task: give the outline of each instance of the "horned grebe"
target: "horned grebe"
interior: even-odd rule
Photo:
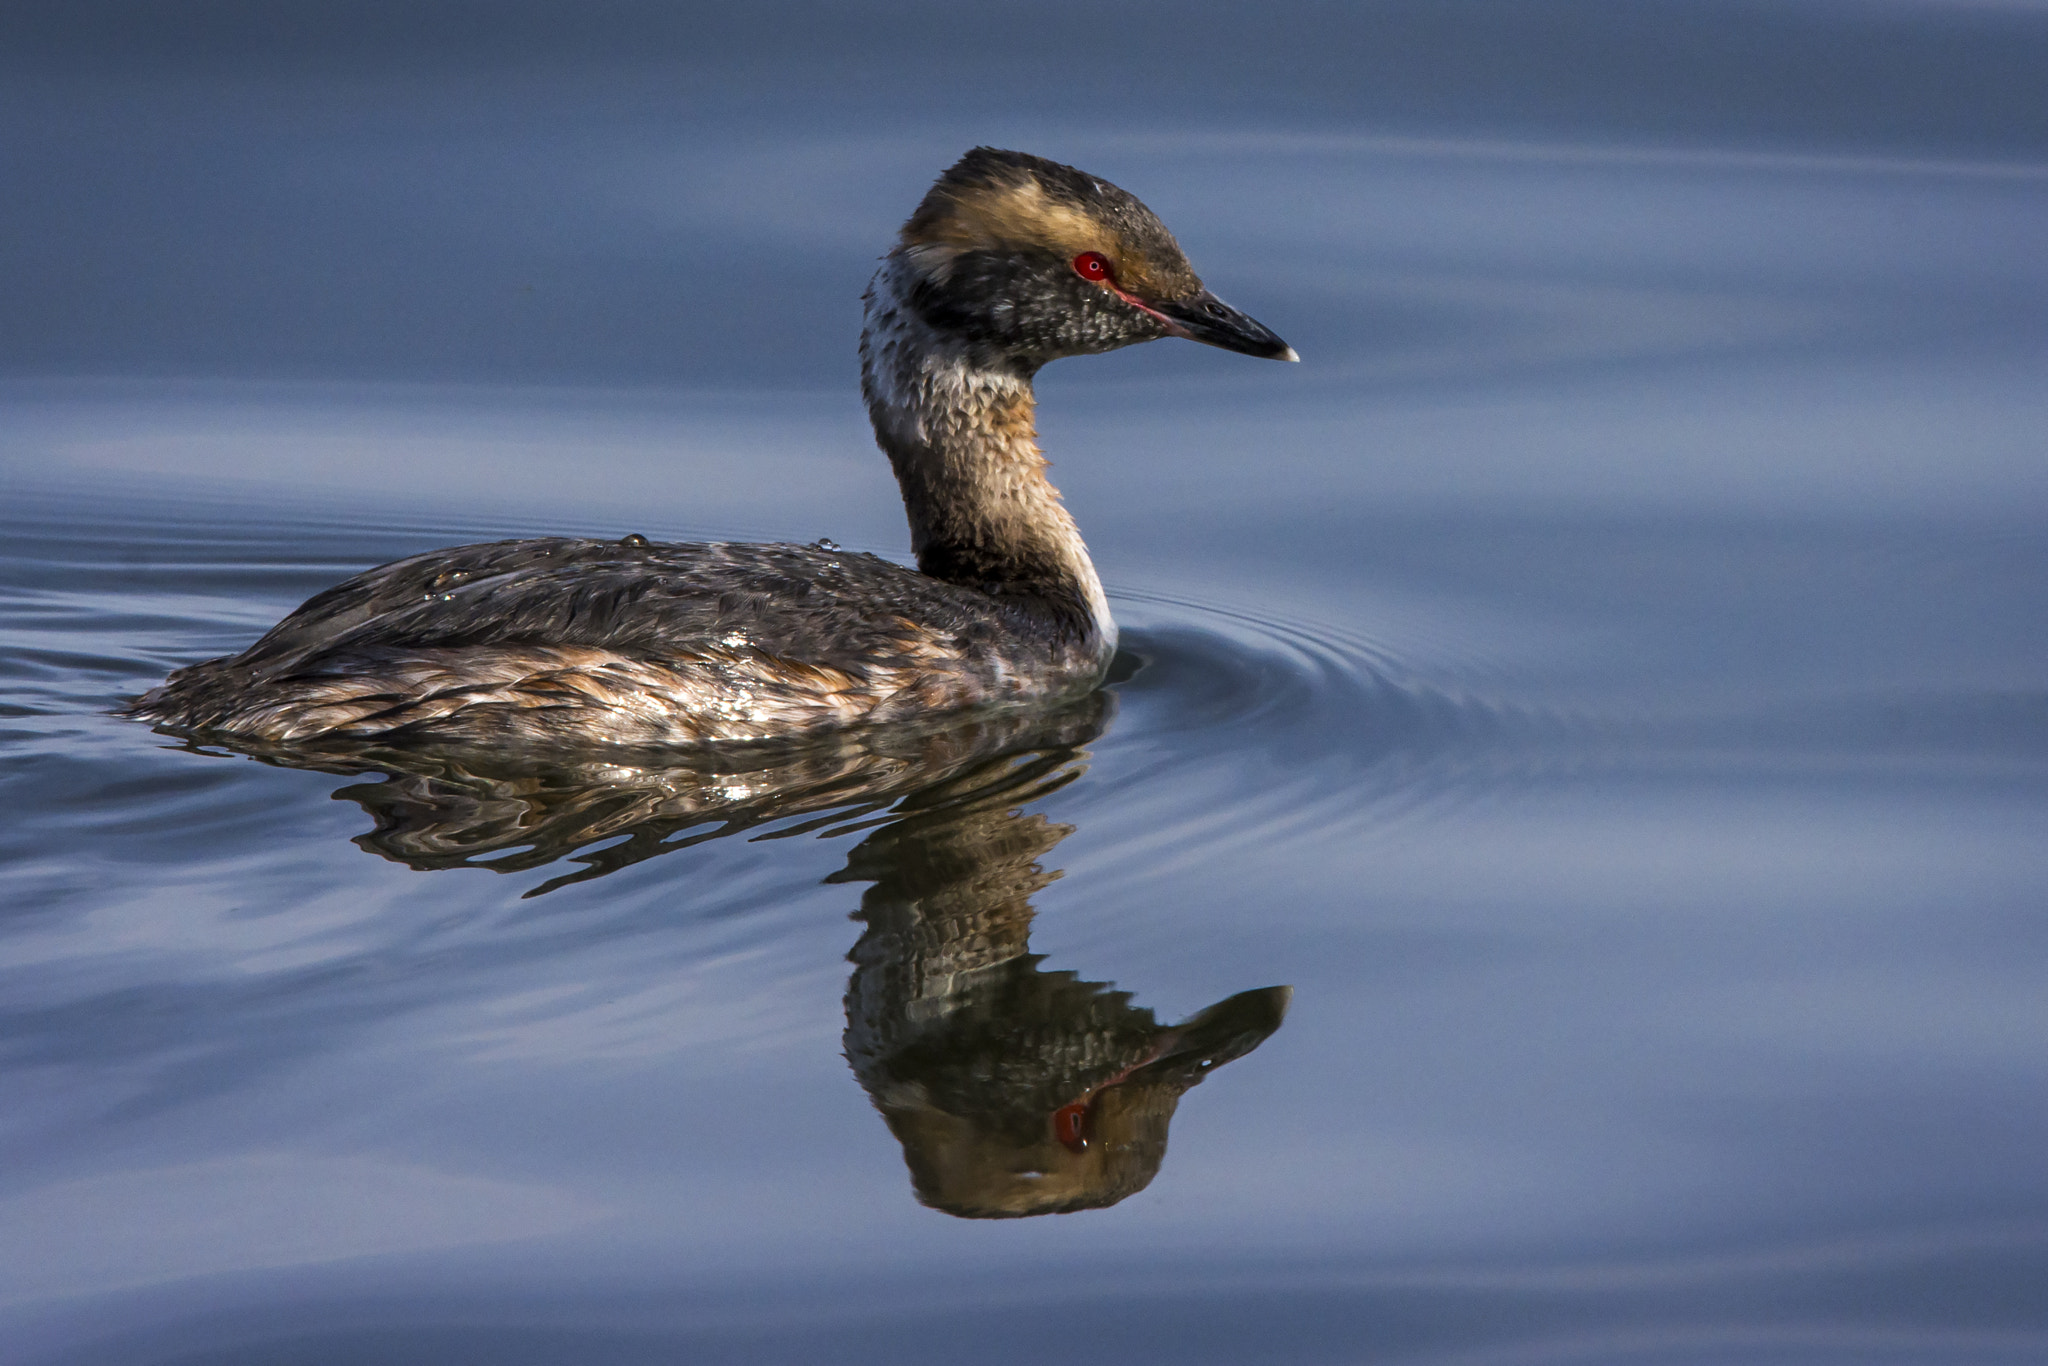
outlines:
[[[790,737],[855,723],[891,721],[974,705],[1056,698],[1090,691],[1104,678],[1117,637],[1097,575],[1035,443],[1032,377],[1046,362],[1175,335],[1264,358],[1298,359],[1275,334],[1209,293],[1159,219],[1128,192],[1067,166],[1016,152],[977,147],[936,180],[865,292],[861,385],[874,429],[902,488],[918,570],[831,546],[534,538],[431,551],[368,571],[310,599],[242,654],[181,669],[134,703],[130,713],[177,729],[288,743],[324,737],[590,743],[665,744]]]

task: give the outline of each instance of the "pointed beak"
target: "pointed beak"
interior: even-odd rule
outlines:
[[[1252,356],[1293,362],[1299,360],[1297,353],[1268,328],[1205,291],[1191,298],[1151,305],[1148,310],[1167,321],[1176,334],[1196,341]]]

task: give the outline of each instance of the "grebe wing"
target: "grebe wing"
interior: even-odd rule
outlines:
[[[262,677],[320,669],[324,662],[429,649],[439,651],[522,645],[597,648],[644,659],[690,656],[710,647],[740,648],[810,664],[840,667],[885,663],[935,636],[964,649],[997,633],[996,611],[985,599],[868,554],[789,544],[643,543],[553,538],[480,544],[416,556],[365,572],[307,601],[234,662]]]
[[[496,741],[674,743],[790,736],[865,720],[890,720],[1032,695],[1040,680],[1015,654],[1016,624],[1002,599],[947,584],[872,556],[816,546],[646,543],[551,539],[459,547],[381,566],[314,597],[241,655],[181,669],[133,705],[130,712],[191,731],[217,731],[271,741],[430,733]]]

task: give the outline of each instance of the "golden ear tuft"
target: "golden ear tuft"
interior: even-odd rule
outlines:
[[[1068,261],[1090,251],[1108,258],[1120,287],[1144,299],[1169,300],[1197,295],[1203,287],[1168,230],[1140,201],[1116,186],[1068,166],[1022,153],[982,147],[973,149],[939,177],[902,230],[901,242],[928,276],[947,278],[954,257],[968,251],[1043,251]]]
[[[1039,248],[1067,255],[1117,246],[1108,227],[1080,206],[1062,202],[1047,194],[1034,178],[1002,184],[935,187],[903,229],[903,242],[910,246],[948,246],[959,250]]]

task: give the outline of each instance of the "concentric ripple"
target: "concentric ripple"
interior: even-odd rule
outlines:
[[[1097,802],[1104,808],[1139,802],[1156,837],[1170,829],[1176,841],[1256,840],[1368,833],[1483,797],[1562,761],[1560,746],[1585,739],[1584,721],[1494,695],[1454,669],[1424,669],[1383,643],[1335,624],[1239,610],[1171,595],[1132,593],[1115,602],[1124,630],[1118,720],[1102,743]],[[1178,816],[1154,808],[1154,801],[1172,802]]]

